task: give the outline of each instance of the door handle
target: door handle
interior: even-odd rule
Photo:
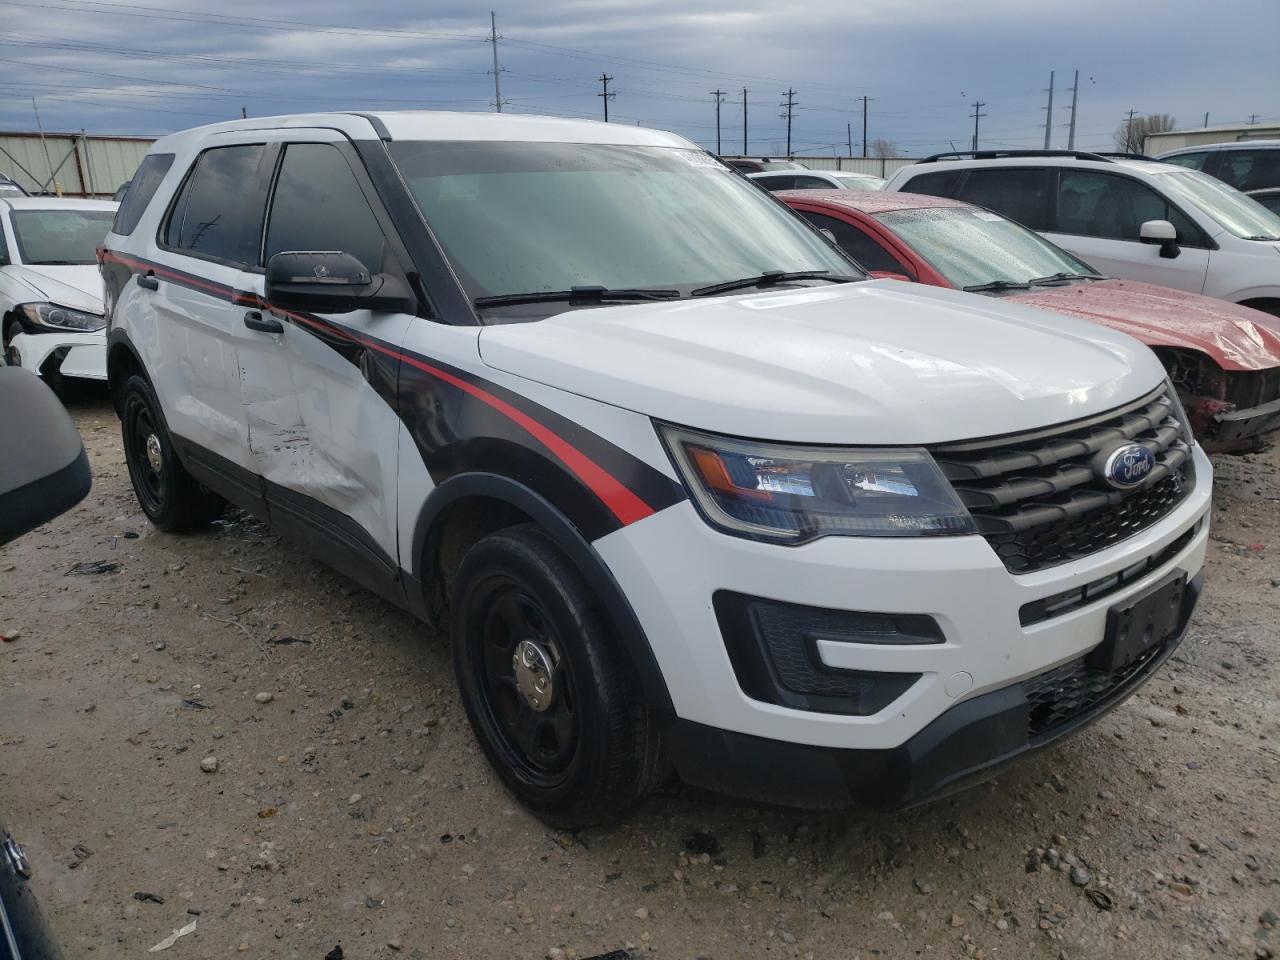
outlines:
[[[159,289],[159,280],[151,273],[137,276],[137,285],[141,288],[155,291]]]
[[[244,318],[244,324],[249,329],[265,333],[282,334],[284,329],[282,323],[273,317],[264,317],[260,311],[253,310],[245,313]]]

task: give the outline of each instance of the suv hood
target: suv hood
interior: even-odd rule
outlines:
[[[985,437],[1049,426],[1112,409],[1157,387],[1165,373],[1152,353],[1132,339],[1095,325],[951,290],[886,280],[719,298],[573,310],[536,322],[483,327],[479,339],[482,358],[491,368],[684,426],[753,438],[812,443],[923,444]]]
[[[1005,294],[1003,298],[1099,322],[1135,337],[1148,345],[1191,349],[1207,354],[1225,370],[1254,370],[1280,367],[1280,320],[1262,312],[1198,294],[1132,281],[1112,279]]]
[[[32,290],[36,297],[30,298],[96,314],[103,314],[103,282],[97,266],[90,264],[65,266],[15,265],[8,268],[24,285]]]

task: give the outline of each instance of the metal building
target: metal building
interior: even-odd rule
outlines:
[[[1273,123],[1233,124],[1209,126],[1151,134],[1145,138],[1144,153],[1153,157],[1171,150],[1186,147],[1254,139],[1271,139],[1280,138],[1280,125]]]
[[[62,133],[0,132],[0,172],[14,180],[31,194],[60,194],[70,196],[110,198],[123,183],[129,180],[154,139],[149,137],[109,136]]]

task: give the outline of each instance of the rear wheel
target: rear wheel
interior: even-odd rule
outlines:
[[[136,374],[128,379],[123,389],[122,412],[122,432],[127,464],[137,499],[150,520],[160,529],[171,532],[180,532],[199,528],[220,517],[225,508],[225,500],[204,488],[190,476],[177,457],[150,384],[143,376]]]
[[[464,556],[453,587],[452,640],[455,671],[471,725],[487,757],[508,789],[541,820],[560,828],[578,827],[616,818],[658,782],[664,769],[658,738],[647,711],[637,675],[610,635],[610,624],[572,563],[538,527],[527,525],[502,530],[479,541]]]

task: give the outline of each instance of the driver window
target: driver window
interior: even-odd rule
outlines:
[[[1139,242],[1141,224],[1150,220],[1169,220],[1176,229],[1179,243],[1195,246],[1201,245],[1199,229],[1161,195],[1145,185],[1127,177],[1085,170],[1065,168],[1061,170],[1058,204],[1057,233]]]
[[[286,251],[341,251],[355,256],[374,274],[382,272],[385,246],[383,233],[346,159],[335,146],[323,143],[293,143],[286,146],[270,211],[263,259],[265,264],[275,253]]]

